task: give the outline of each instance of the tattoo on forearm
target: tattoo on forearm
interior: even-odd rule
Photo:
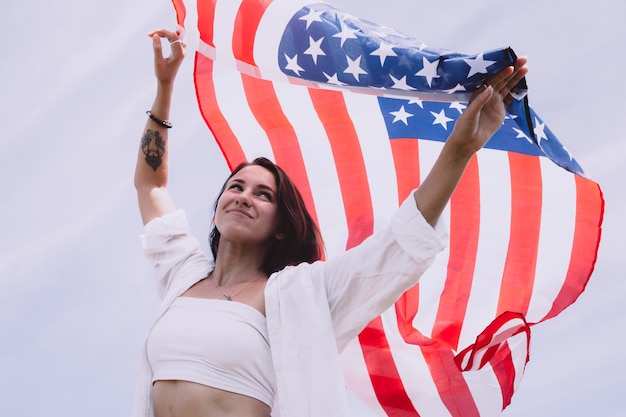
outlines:
[[[162,158],[166,149],[166,140],[162,137],[158,131],[147,129],[144,134],[141,140],[141,150],[145,156],[145,161],[155,172],[162,163]]]

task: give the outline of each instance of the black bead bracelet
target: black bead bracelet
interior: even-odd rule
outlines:
[[[168,129],[173,127],[172,123],[171,122],[162,120],[152,114],[150,110],[149,109],[146,113],[149,117],[152,120],[156,123],[163,127],[168,128]]]

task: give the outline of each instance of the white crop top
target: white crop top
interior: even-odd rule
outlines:
[[[153,372],[152,382],[159,380],[184,380],[252,397],[272,407],[275,393],[276,384],[269,343],[266,319],[258,310],[245,304],[232,301],[207,299],[181,296],[174,300],[170,307],[155,325],[147,339],[147,357]]]

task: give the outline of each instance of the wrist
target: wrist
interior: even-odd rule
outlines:
[[[170,121],[162,119],[156,116],[152,113],[153,112],[149,110],[145,112],[153,122],[162,127],[168,129],[173,127],[172,123]]]
[[[174,88],[174,84],[173,80],[171,81],[163,81],[159,80],[158,82],[157,80],[157,95],[164,95],[168,97],[171,97],[173,93]]]
[[[453,132],[445,143],[442,152],[446,154],[453,162],[458,163],[466,164],[473,157],[477,150],[472,146],[468,144],[468,140],[462,137],[458,137],[458,133]]]

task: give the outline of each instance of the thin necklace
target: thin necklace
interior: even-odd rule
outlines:
[[[260,279],[263,275],[261,275],[255,279],[251,281],[246,282],[240,289],[231,295],[228,295],[217,283],[217,279],[214,277],[213,281],[215,286],[221,291],[222,295],[222,296],[227,299],[225,300],[232,301],[234,297],[240,293],[250,284]]]

